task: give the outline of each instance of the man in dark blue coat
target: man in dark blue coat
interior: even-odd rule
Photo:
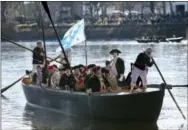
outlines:
[[[136,88],[136,82],[139,76],[140,76],[141,79],[143,84],[143,90],[145,90],[147,85],[147,81],[148,67],[151,67],[153,64],[153,62],[151,58],[152,49],[151,48],[147,48],[144,52],[142,52],[138,55],[136,60],[134,64],[132,69],[132,73],[131,78],[132,78],[131,83],[131,88],[130,92],[132,92],[134,88],[135,86]]]
[[[111,72],[112,76],[116,77],[119,83],[123,82],[125,69],[124,60],[122,58],[118,57],[121,52],[121,51],[117,49],[114,49],[110,51],[110,54],[113,55],[113,61],[112,59],[110,66],[111,64]]]

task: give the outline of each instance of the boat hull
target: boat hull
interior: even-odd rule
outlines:
[[[183,37],[178,37],[176,38],[167,38],[167,41],[174,42],[181,42],[183,39]]]
[[[24,93],[28,103],[31,104],[46,108],[51,108],[49,109],[57,110],[64,113],[85,116],[94,118],[105,119],[118,119],[130,121],[156,122],[159,116],[161,109],[163,101],[164,94],[164,90],[162,87],[160,90],[149,92],[144,92],[129,94],[118,95],[115,93],[100,95],[89,95],[85,93],[81,92],[72,92],[72,93],[60,90],[55,90],[43,88],[36,86],[30,86],[22,85]]]
[[[155,43],[159,43],[159,40],[155,39],[157,40],[151,40],[147,39],[149,40],[145,39],[137,39],[135,40],[139,43],[153,43],[151,42]]]

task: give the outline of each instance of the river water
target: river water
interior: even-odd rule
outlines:
[[[2,130],[57,130],[102,130],[106,129],[111,130],[121,130],[119,129],[128,130],[164,130],[187,129],[187,121],[184,121],[181,115],[167,91],[166,92],[160,116],[157,124],[145,124],[141,123],[139,124],[120,122],[82,119],[82,117],[77,117],[38,108],[28,106],[20,83],[18,83],[10,89],[3,93],[2,102]],[[167,83],[170,84],[187,84],[187,40],[180,43],[139,44],[134,41],[88,41],[87,44],[88,64],[93,63],[104,66],[106,59],[110,59],[109,50],[116,48],[122,51],[120,57],[124,59],[126,68],[125,76],[127,75],[130,69],[130,62],[134,62],[138,53],[150,46],[153,50],[153,56]],[[32,69],[32,53],[7,42],[1,42],[2,60],[2,87],[5,87],[25,74],[25,69]],[[173,88],[172,92],[183,112],[187,116],[187,88]],[[73,59],[72,64],[85,64],[85,55],[84,44],[74,46],[72,55]],[[154,66],[149,69],[148,80],[149,83],[163,83],[155,67]],[[52,58],[56,56],[55,50],[58,46],[58,42],[47,42],[47,54]],[[36,42],[20,42],[20,44],[32,49],[34,48]]]

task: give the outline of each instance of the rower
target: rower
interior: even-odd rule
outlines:
[[[129,64],[131,65],[130,68],[131,66],[131,70],[128,74],[125,80],[125,85],[129,87],[127,88],[130,89],[131,83],[131,75],[133,68],[133,63]],[[139,88],[143,86],[142,84],[142,80],[141,80],[140,76],[139,76],[136,82],[136,86],[138,86],[135,88]]]
[[[131,93],[136,86],[136,83],[139,76],[140,76],[141,79],[143,84],[143,90],[145,90],[147,85],[147,81],[148,67],[151,67],[153,64],[153,60],[152,62],[151,57],[152,50],[151,48],[147,48],[145,51],[140,53],[137,57],[136,61],[133,66],[132,70],[131,79],[132,77],[131,82],[131,89],[130,91]]]
[[[121,51],[118,50],[118,49],[114,49],[110,51],[110,54],[113,55],[113,60],[111,62],[111,71],[112,77],[113,75],[115,79],[116,77],[119,82],[119,86],[123,81],[124,77],[125,66],[124,65],[124,60],[119,57],[118,57],[121,52]]]
[[[43,48],[42,41],[38,41],[37,44],[38,45],[34,48],[33,53],[33,71],[31,72],[36,73],[37,71],[37,66],[40,65],[42,67],[44,60],[44,54],[45,56]]]
[[[33,83],[36,83],[37,82],[37,78],[36,80],[37,76],[36,76],[37,70],[37,66],[41,66],[42,68],[44,60],[45,57],[43,56],[45,56],[43,48],[42,41],[38,41],[37,44],[38,45],[34,48],[33,53],[33,59],[32,63],[33,63],[32,75],[32,79]]]

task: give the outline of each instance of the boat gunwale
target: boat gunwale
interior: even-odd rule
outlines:
[[[146,94],[159,92],[163,91],[162,86],[157,90],[146,92],[141,92],[127,93],[123,92],[125,91],[115,92],[97,92],[89,94],[85,92],[69,91],[57,89],[50,88],[46,88],[40,87],[37,85],[27,85],[22,83],[22,86],[25,87],[35,88],[47,91],[56,92],[64,94],[75,95],[83,96],[94,97],[119,97],[124,96],[135,95]],[[120,93],[126,93],[124,94],[117,95]]]

